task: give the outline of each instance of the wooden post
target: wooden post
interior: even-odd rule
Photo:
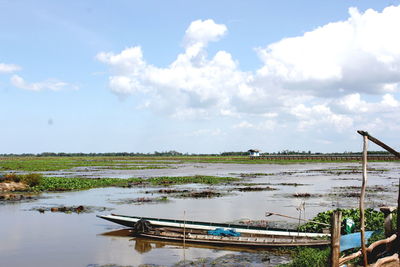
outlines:
[[[395,244],[397,247],[397,254],[400,255],[400,178],[399,181],[399,187],[398,198],[397,215],[397,239],[395,243]]]
[[[340,211],[336,211],[332,214],[331,221],[331,265],[329,266],[335,267],[339,267],[340,249],[341,226],[341,218],[342,214]]]
[[[361,227],[360,231],[361,237],[361,245],[363,257],[363,260],[364,266],[368,266],[367,254],[365,240],[365,224],[364,203],[366,189],[367,179],[367,160],[368,140],[368,136],[363,135],[363,163],[362,161],[363,168],[363,176],[361,192],[359,207],[360,211],[360,223]]]

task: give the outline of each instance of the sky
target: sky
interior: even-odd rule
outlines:
[[[350,0],[303,1],[235,0],[169,0],[125,1],[87,0],[83,1],[21,0],[0,0],[0,141],[0,153],[89,152],[150,152],[175,150],[184,153],[217,153],[229,151],[246,151],[251,148],[261,149],[265,153],[285,150],[323,152],[362,151],[362,138],[355,131],[364,130],[400,151],[400,39],[400,0]],[[371,143],[370,150],[380,150]]]

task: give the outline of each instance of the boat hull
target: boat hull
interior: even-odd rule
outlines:
[[[208,222],[193,221],[189,221],[166,219],[132,216],[120,215],[113,214],[109,215],[98,215],[100,218],[125,226],[133,228],[136,223],[140,220],[145,220],[149,222],[152,226],[157,227],[166,227],[180,229],[187,228],[185,229],[200,230],[214,230],[217,228],[226,228],[233,229],[237,232],[242,234],[251,235],[261,235],[275,237],[292,237],[297,238],[301,237],[308,238],[326,238],[330,236],[329,234],[319,233],[308,233],[292,231],[288,231],[284,229],[269,229],[261,227],[239,225],[235,224],[214,223]]]
[[[137,235],[140,237],[163,241],[170,241],[182,244],[187,243],[209,245],[222,247],[226,246],[233,247],[246,247],[254,249],[259,248],[295,247],[299,246],[316,247],[322,247],[330,244],[330,240],[324,240],[290,237],[267,237],[259,236],[255,237],[243,236],[238,237],[222,236],[215,236],[203,234],[178,234],[171,232],[166,232],[156,233],[150,232],[148,233],[141,233]]]

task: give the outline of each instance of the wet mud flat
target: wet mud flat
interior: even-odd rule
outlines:
[[[238,177],[240,181],[215,185],[191,184],[151,186],[135,186],[124,188],[100,188],[83,191],[52,193],[43,193],[38,198],[28,201],[3,202],[0,206],[0,215],[2,219],[0,251],[3,266],[138,266],[142,265],[165,266],[182,266],[184,259],[198,266],[212,266],[214,261],[223,266],[274,266],[287,260],[288,256],[273,252],[228,250],[212,247],[185,247],[181,244],[148,242],[131,236],[114,233],[124,227],[94,217],[98,214],[106,214],[110,213],[152,217],[220,222],[244,221],[248,223],[261,222],[268,226],[278,224],[282,227],[293,228],[297,222],[275,217],[265,217],[265,212],[274,212],[299,217],[299,212],[295,209],[305,202],[304,217],[310,219],[320,212],[336,208],[352,208],[358,206],[357,198],[347,194],[356,194],[359,189],[361,176],[358,163],[327,163],[325,164],[304,164],[282,165],[260,164],[195,164],[177,169],[176,176],[187,175],[209,175]],[[367,207],[376,207],[397,203],[397,198],[400,164],[392,163],[371,163],[368,184],[369,189],[366,197]],[[171,174],[174,169],[128,170],[130,176],[140,177],[144,171],[151,178],[151,170],[155,177]],[[51,212],[52,208],[63,207],[75,209],[81,206],[85,207],[96,207],[89,212]],[[190,194],[194,192],[211,192],[222,194],[215,196],[196,197]],[[114,170],[116,177],[125,176],[126,170]],[[169,201],[152,201],[166,197]],[[239,262],[240,258],[246,259],[247,263]],[[191,193],[182,198],[181,193]],[[38,208],[44,209],[44,213],[39,212]]]

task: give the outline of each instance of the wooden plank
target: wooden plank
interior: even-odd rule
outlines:
[[[365,131],[358,130],[357,132],[361,135],[368,138],[369,140],[373,142],[379,146],[380,146],[397,157],[400,158],[400,153],[395,150],[389,146],[372,136],[367,132]]]

